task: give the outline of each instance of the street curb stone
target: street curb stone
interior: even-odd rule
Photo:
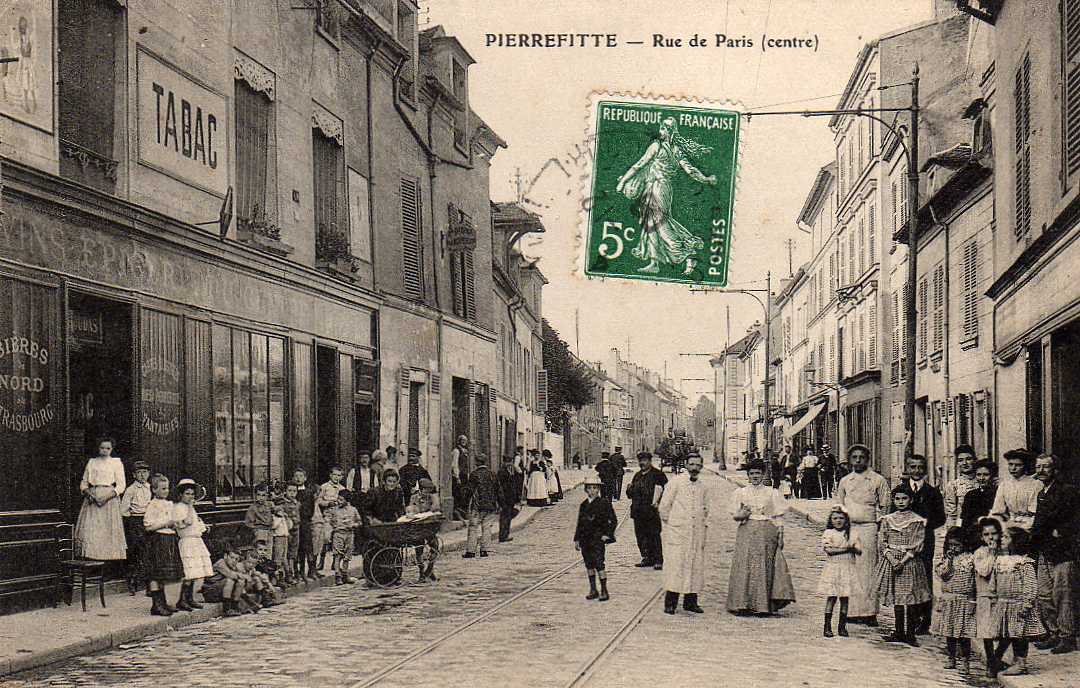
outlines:
[[[145,622],[92,637],[85,637],[67,644],[9,659],[0,659],[0,677],[45,666],[80,656],[99,652],[148,638],[169,633],[182,628],[223,617],[223,605],[214,603],[206,603],[203,609]],[[334,585],[333,576],[326,576],[316,581],[307,580],[302,583],[286,588],[287,598]],[[464,549],[466,528],[459,527],[447,533],[451,542],[444,542],[443,552],[454,552]],[[511,532],[520,531],[532,522],[543,508],[527,507],[511,524]],[[573,491],[583,483],[584,477],[575,478],[565,492]],[[358,561],[351,568],[356,571],[362,570],[362,563]]]

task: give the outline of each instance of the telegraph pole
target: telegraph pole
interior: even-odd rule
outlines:
[[[904,442],[904,459],[911,457],[914,451],[915,406],[916,384],[916,344],[915,337],[917,316],[915,294],[917,279],[917,232],[919,203],[919,69],[917,63],[913,70],[911,88],[909,165],[907,175],[909,185],[907,235],[908,252],[907,281],[904,293],[904,306],[906,335],[904,350],[905,359],[904,372],[906,376],[905,385],[904,414],[905,433]]]

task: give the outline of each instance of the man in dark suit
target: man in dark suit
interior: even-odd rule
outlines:
[[[663,569],[663,554],[661,534],[662,524],[659,514],[658,507],[664,487],[668,481],[667,476],[652,465],[652,453],[640,452],[637,456],[640,469],[633,477],[626,491],[627,496],[631,501],[631,517],[634,521],[635,533],[642,560],[636,567],[646,567],[651,566],[658,570]]]
[[[623,481],[627,464],[626,460],[622,453],[622,446],[616,446],[614,454],[610,456],[609,460],[618,471],[613,471],[615,484],[614,485],[613,500],[619,500],[621,496]]]
[[[498,487],[499,519],[499,527],[498,542],[508,542],[513,539],[510,535],[510,529],[520,495],[515,478],[514,467],[514,456],[505,456],[496,476]]]
[[[617,470],[611,460],[608,452],[602,452],[600,461],[593,467],[601,481],[601,496],[609,501],[615,497],[616,481],[615,477]]]
[[[1033,549],[1038,552],[1038,601],[1042,618],[1051,637],[1035,646],[1041,649],[1051,648],[1054,655],[1076,651],[1076,618],[1078,601],[1076,597],[1077,549],[1080,526],[1078,512],[1080,508],[1080,493],[1075,486],[1064,482],[1059,476],[1060,464],[1056,456],[1043,454],[1036,458],[1036,478],[1045,485],[1037,498],[1037,506],[1031,533]]]
[[[914,454],[907,461],[907,477],[902,482],[909,487],[913,495],[911,510],[926,520],[924,545],[919,557],[925,569],[928,581],[933,581],[933,562],[935,542],[935,530],[943,526],[946,521],[943,496],[939,489],[929,484],[927,480],[927,460],[923,455]],[[917,605],[915,611],[919,620],[915,627],[916,635],[928,635],[931,618],[932,602]]]

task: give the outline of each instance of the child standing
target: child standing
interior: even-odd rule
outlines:
[[[338,493],[335,505],[323,513],[331,532],[333,554],[332,567],[335,573],[336,584],[351,584],[357,581],[348,574],[349,565],[354,547],[354,529],[361,524],[360,516],[355,507],[349,501],[351,496],[348,490],[342,488]]]
[[[150,465],[142,460],[135,462],[133,468],[134,481],[126,487],[121,500],[121,515],[123,519],[125,538],[127,545],[127,565],[126,578],[130,595],[134,595],[137,589],[146,585],[146,575],[145,548],[146,532],[144,526],[144,517],[146,509],[153,497],[149,483]]]
[[[939,593],[935,598],[930,630],[932,634],[946,639],[948,658],[945,668],[956,669],[958,651],[962,659],[963,673],[968,674],[970,667],[971,638],[976,637],[975,618],[975,576],[973,555],[965,551],[965,538],[963,527],[950,527],[946,533],[943,544],[943,556],[935,562],[934,570],[940,581]]]
[[[174,516],[179,543],[179,550],[184,572],[179,601],[175,608],[185,611],[192,611],[203,607],[194,600],[194,589],[204,578],[212,576],[214,572],[210,556],[202,537],[209,528],[200,518],[194,506],[198,498],[197,492],[200,488],[193,479],[181,479],[176,486],[177,502],[174,508]]]
[[[283,505],[283,487],[275,484],[273,503],[273,538],[271,551],[273,560],[281,570],[281,580],[282,584],[290,582],[288,573],[287,562],[288,537],[291,524]]]
[[[913,496],[909,487],[902,483],[892,490],[893,512],[882,518],[879,528],[879,561],[877,575],[877,594],[880,604],[894,607],[895,624],[893,633],[885,638],[885,642],[899,642],[918,647],[915,631],[917,615],[909,612],[908,607],[925,603],[931,600],[931,594],[924,566],[917,556],[923,546],[926,520],[909,510]]]
[[[615,542],[615,530],[617,526],[617,519],[610,500],[599,498],[602,482],[598,476],[589,476],[585,481],[586,499],[581,503],[574,537],[575,549],[581,552],[586,566],[590,589],[587,600],[607,601],[609,597],[605,564],[605,545]],[[600,591],[598,594],[596,582],[597,577],[600,582]]]
[[[1001,546],[1003,530],[1000,520],[993,517],[983,517],[978,523],[982,545],[974,552],[973,563],[976,576],[975,581],[976,603],[976,635],[983,640],[984,650],[987,666],[987,673],[990,678],[996,678],[999,668],[1000,658],[996,657],[993,640],[997,637],[993,629],[993,617],[995,590],[994,571],[997,558],[1001,553]]]
[[[298,498],[298,485],[290,483],[285,486],[281,504],[283,511],[290,524],[287,537],[286,556],[286,582],[292,584],[302,577],[300,572],[298,555],[299,550],[301,519],[300,506]]]
[[[151,615],[170,616],[177,610],[166,603],[164,584],[182,580],[184,576],[183,564],[180,556],[173,504],[167,499],[169,492],[169,481],[164,475],[156,474],[150,480],[153,498],[147,506],[144,518],[144,526],[147,534],[146,547],[147,574],[149,581],[150,596],[152,601]]]
[[[274,521],[273,506],[270,500],[268,486],[260,483],[255,492],[255,501],[248,509],[245,516],[245,526],[253,532],[255,544],[264,543],[272,546],[274,527]]]
[[[837,505],[832,508],[827,521],[828,526],[823,535],[821,542],[826,558],[818,588],[819,594],[827,595],[823,637],[833,637],[832,626],[832,617],[836,602],[840,601],[840,608],[837,631],[841,637],[848,637],[848,632],[846,628],[849,598],[860,590],[858,573],[855,567],[855,557],[860,551],[851,539],[850,528],[850,518],[844,506]]]
[[[321,571],[325,565],[325,555],[332,547],[332,529],[324,518],[323,511],[335,507],[340,490],[345,489],[342,482],[345,471],[339,466],[333,466],[330,471],[329,480],[320,486],[315,501],[315,514],[313,518],[313,551],[318,558],[317,570]]]
[[[1006,529],[1003,535],[1002,549],[1005,553],[996,557],[994,568],[994,592],[990,631],[999,639],[994,655],[995,663],[1000,667],[1005,651],[1012,646],[1015,664],[999,672],[1003,675],[1022,675],[1028,673],[1027,658],[1029,644],[1032,639],[1046,634],[1037,600],[1036,567],[1030,556],[1030,535],[1026,530],[1018,527],[1011,527]]]

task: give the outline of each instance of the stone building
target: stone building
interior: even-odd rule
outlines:
[[[413,0],[367,0],[247,3],[88,0],[84,2],[32,3],[34,89],[2,103],[5,220],[0,230],[0,318],[6,344],[0,360],[0,447],[6,473],[25,478],[2,489],[0,599],[21,602],[43,592],[53,580],[39,565],[57,529],[76,518],[79,479],[100,435],[114,436],[117,456],[145,460],[170,478],[193,477],[209,490],[200,510],[214,527],[212,546],[243,537],[242,517],[257,484],[281,479],[295,466],[305,467],[312,481],[323,480],[333,464],[349,464],[362,449],[416,447],[449,496],[449,449],[456,434],[465,434],[486,454],[496,441],[494,391],[498,378],[492,269],[494,241],[487,166],[503,142],[469,106],[469,53],[439,28],[418,32]]]

